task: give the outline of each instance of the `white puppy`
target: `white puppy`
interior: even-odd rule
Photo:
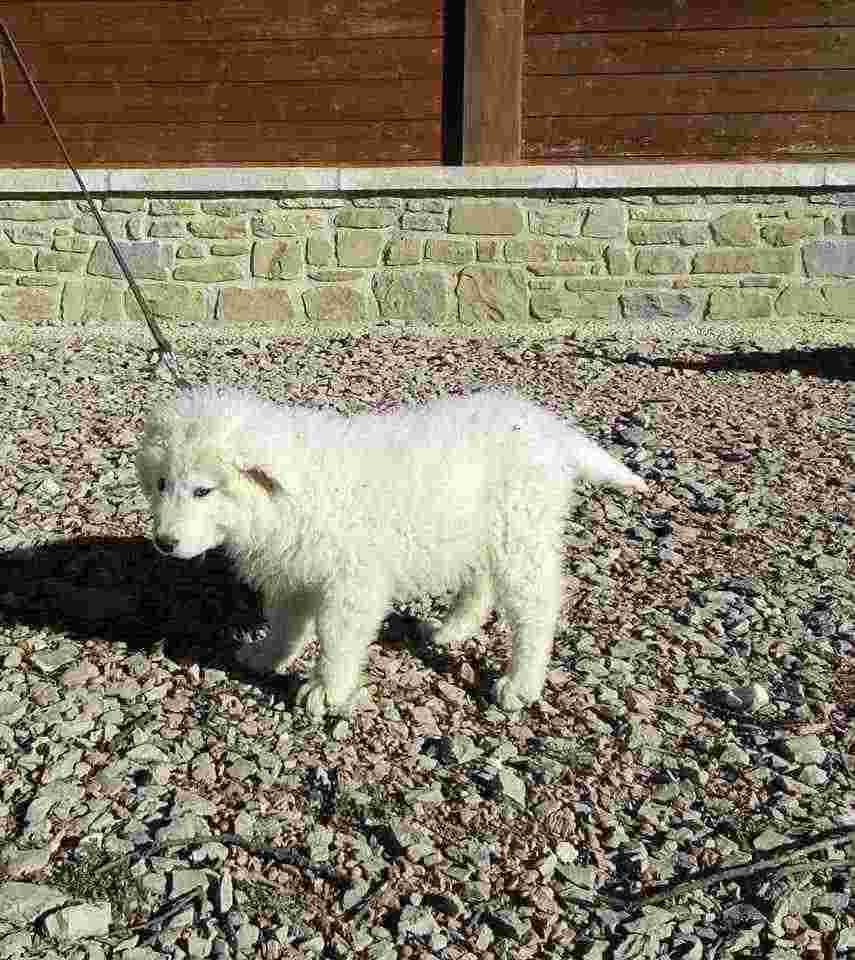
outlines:
[[[248,391],[220,386],[180,391],[174,402],[150,413],[137,463],[141,483],[154,508],[156,548],[174,558],[192,558],[221,545],[233,557],[242,576],[261,592],[269,628],[265,641],[243,646],[240,660],[258,672],[284,671],[316,629],[321,648],[314,677],[298,695],[313,718],[350,708],[364,658],[392,599],[454,590],[457,604],[435,639],[444,645],[474,634],[494,606],[504,614],[514,635],[510,668],[497,682],[493,696],[504,709],[516,710],[540,697],[559,611],[562,521],[577,477],[627,490],[645,491],[644,481],[571,426],[535,404],[499,390],[351,417],[267,402]]]

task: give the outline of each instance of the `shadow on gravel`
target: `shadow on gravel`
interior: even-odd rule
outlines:
[[[689,369],[704,372],[713,372],[727,370],[790,372],[796,370],[804,374],[835,380],[855,381],[855,349],[848,346],[839,346],[830,348],[797,349],[768,352],[757,350],[749,350],[707,355],[703,360],[687,361],[663,357],[656,357],[636,352],[624,356],[620,362],[629,362],[657,367],[662,366],[678,369]]]
[[[257,595],[238,579],[227,556],[215,550],[196,560],[172,560],[159,555],[149,540],[141,538],[102,538],[88,537],[0,551],[0,622],[56,631],[78,638],[96,637],[127,644],[131,650],[149,652],[159,648],[170,658],[189,657],[201,666],[238,671],[233,652],[242,638],[262,627],[264,623]],[[430,630],[414,616],[393,612],[383,622],[378,639],[382,644],[406,649],[432,669],[443,672],[448,669],[448,656],[431,642]],[[272,685],[290,687],[289,678],[276,678]]]

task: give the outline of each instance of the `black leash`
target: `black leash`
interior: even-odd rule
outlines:
[[[90,209],[107,241],[139,305],[148,326],[157,345],[155,349],[159,355],[158,363],[163,362],[180,388],[190,388],[190,383],[181,376],[172,346],[162,332],[129,269],[123,256],[70,157],[49,112],[5,22],[0,19],[0,30],[51,130],[68,166],[73,174],[82,193],[88,202]],[[6,121],[6,87],[2,67],[0,62],[0,121]]]

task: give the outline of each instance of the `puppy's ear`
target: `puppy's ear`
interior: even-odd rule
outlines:
[[[274,496],[282,491],[282,486],[275,480],[270,472],[261,466],[241,467],[240,474],[270,496]]]

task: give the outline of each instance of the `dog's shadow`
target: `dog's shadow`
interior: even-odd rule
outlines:
[[[0,550],[0,625],[23,625],[77,639],[100,638],[108,642],[125,644],[130,652],[162,652],[171,659],[189,658],[204,668],[220,669],[248,678],[233,656],[240,642],[265,626],[257,595],[238,578],[227,556],[215,550],[196,560],[173,560],[159,555],[148,539],[87,537]],[[431,631],[416,617],[392,611],[384,620],[378,638],[381,643],[406,648],[430,668],[444,673],[448,668],[448,656],[431,642]],[[286,697],[295,692],[298,678],[285,676],[265,681],[253,677],[253,682],[277,687]]]

